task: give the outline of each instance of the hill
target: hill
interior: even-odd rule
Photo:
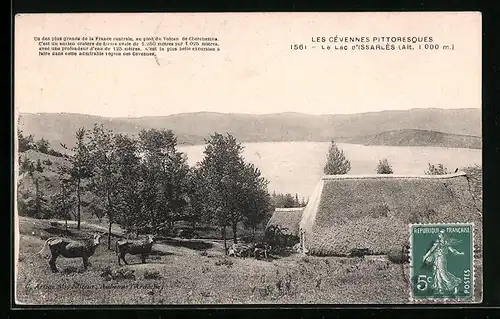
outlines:
[[[113,118],[108,118],[84,114],[62,113],[38,113],[34,114],[28,113],[21,113],[19,116],[19,127],[25,135],[31,134],[38,138],[42,137],[50,141],[52,147],[57,150],[61,151],[60,143],[63,143],[70,147],[74,145],[75,133],[79,128],[83,127],[90,130],[95,124],[102,125],[106,128],[118,133],[133,135],[137,135],[142,129],[146,129],[154,127],[145,123],[135,123],[131,120],[127,119]],[[203,138],[198,136],[176,132],[178,138],[179,144],[194,144],[203,143]],[[160,126],[155,128],[162,128]]]
[[[17,178],[17,196],[18,210],[25,212],[33,205],[33,201],[36,195],[36,183],[38,183],[38,190],[46,205],[44,207],[50,210],[51,208],[50,204],[54,195],[60,192],[60,188],[58,174],[61,168],[70,165],[67,159],[63,157],[58,157],[46,154],[33,150],[19,153],[18,156],[20,160],[28,160],[34,163],[39,161],[43,171],[34,171],[32,176],[25,173]],[[88,207],[92,201],[92,197],[88,191],[84,191],[82,195],[82,220],[94,220],[98,218],[91,212]]]
[[[167,116],[132,118],[108,118],[88,115],[61,113],[57,114],[43,113],[32,114],[22,113],[19,118],[19,124],[24,133],[48,139],[54,147],[62,143],[73,145],[75,131],[80,127],[91,128],[96,122],[118,133],[137,134],[141,129],[156,128],[172,129],[177,136],[180,144],[203,144],[205,137],[214,132],[229,132],[242,142],[301,141],[328,141],[332,139],[361,137],[373,135],[392,130],[409,130],[407,129],[434,131],[450,134],[481,136],[481,109],[456,109],[452,110],[434,109],[413,109],[402,111],[388,111],[343,115],[312,115],[296,113],[262,114],[228,114],[204,112],[178,114]]]
[[[434,131],[410,129],[398,130],[387,131],[372,135],[341,139],[339,140],[345,143],[369,145],[405,146],[434,146],[454,148],[461,148],[482,149],[482,139],[476,136],[466,135],[450,134]]]

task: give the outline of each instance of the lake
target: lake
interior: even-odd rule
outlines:
[[[329,146],[329,142],[269,142],[265,143],[243,143],[244,149],[243,155],[246,160],[256,165],[270,182],[268,187],[270,192],[298,193],[299,197],[308,197],[323,174],[323,170]],[[369,146],[337,143],[339,147],[343,149],[351,163],[351,170],[349,174],[375,174],[379,159],[386,158],[392,166],[395,174],[423,174],[428,167],[428,163],[437,164],[442,164],[452,172],[457,168],[476,164],[481,165],[482,161],[482,151],[477,149],[467,149],[432,147],[404,147],[382,146]],[[189,164],[194,165],[202,159],[205,145],[197,145],[193,146],[179,146],[179,150],[187,154]]]

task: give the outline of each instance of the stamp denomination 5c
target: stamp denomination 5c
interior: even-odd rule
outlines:
[[[416,301],[437,300],[435,301],[464,301],[473,300],[474,292],[474,277],[473,234],[474,226],[471,222],[463,224],[414,224],[410,225],[411,278],[411,300]]]

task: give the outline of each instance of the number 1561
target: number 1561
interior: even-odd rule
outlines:
[[[290,46],[292,50],[303,50],[307,49],[307,46],[303,44],[293,44]]]

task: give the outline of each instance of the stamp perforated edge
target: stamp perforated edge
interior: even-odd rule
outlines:
[[[476,272],[476,264],[475,260],[477,251],[474,244],[475,240],[475,226],[474,222],[465,222],[461,223],[409,223],[409,239],[410,245],[408,254],[410,263],[409,280],[409,300],[411,304],[420,303],[478,303],[475,301],[476,287],[477,289]],[[473,283],[471,296],[467,298],[428,298],[418,299],[413,297],[413,284],[412,280],[414,269],[413,265],[414,259],[412,253],[413,244],[413,240],[412,231],[414,226],[427,226],[431,227],[440,226],[470,226],[472,230],[471,240],[472,274]]]

